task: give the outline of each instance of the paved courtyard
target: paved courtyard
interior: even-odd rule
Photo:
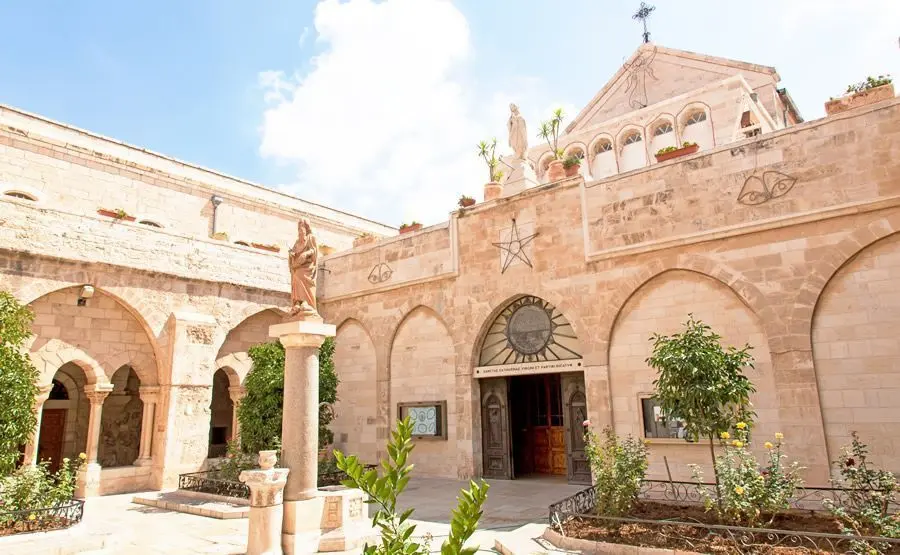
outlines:
[[[82,534],[105,539],[103,553],[136,555],[209,553],[228,554],[244,553],[247,530],[247,519],[223,520],[186,514],[132,503],[133,493],[89,499],[86,506]],[[545,522],[548,505],[579,490],[581,486],[569,486],[563,480],[537,479],[512,481],[492,481],[481,527],[482,531],[474,538],[486,553],[491,553],[496,535],[531,522]],[[401,500],[404,507],[416,507],[414,518],[419,521],[418,534],[431,534],[434,538],[432,549],[438,550],[449,528],[447,524],[457,493],[467,483],[448,479],[421,478],[412,481]]]

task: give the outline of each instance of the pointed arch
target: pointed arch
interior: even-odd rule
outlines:
[[[716,146],[715,128],[712,118],[712,111],[709,105],[703,102],[695,101],[686,105],[676,116],[676,129],[683,142],[694,142],[698,144],[701,150],[707,150]]]
[[[590,172],[594,179],[598,179],[619,173],[619,162],[617,154],[618,151],[613,136],[608,133],[600,133],[593,138],[588,147],[588,164],[590,168]]]
[[[617,155],[619,171],[625,172],[644,167],[648,164],[646,140],[643,128],[634,124],[626,124],[617,134],[616,144],[618,145]]]

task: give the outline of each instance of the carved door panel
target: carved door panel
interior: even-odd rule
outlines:
[[[554,426],[549,429],[550,435],[550,473],[554,475],[567,476],[567,459],[566,438],[565,427]]]
[[[489,478],[512,479],[512,469],[510,453],[510,439],[507,382],[506,378],[492,378],[480,380],[482,407],[483,470],[483,476]]]
[[[40,430],[37,456],[39,461],[46,460],[50,460],[50,470],[54,472],[59,469],[59,464],[62,458],[62,449],[63,445],[66,415],[67,409],[44,409],[42,415]]]
[[[533,427],[532,432],[534,440],[534,472],[541,474],[550,474],[552,469],[550,432],[551,428],[545,426]]]
[[[564,424],[566,447],[568,481],[573,484],[583,484],[590,485],[592,481],[590,469],[585,452],[583,423],[587,418],[587,410],[584,377],[582,372],[563,373],[562,380],[562,387],[564,403]]]

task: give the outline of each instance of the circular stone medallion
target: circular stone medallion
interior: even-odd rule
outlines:
[[[552,325],[550,316],[542,307],[532,304],[528,304],[520,307],[510,316],[507,328],[507,337],[512,347],[518,352],[524,355],[534,355],[542,351],[548,344],[552,335]]]

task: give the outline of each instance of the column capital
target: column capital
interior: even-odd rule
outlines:
[[[84,392],[91,405],[102,405],[107,396],[113,391],[113,384],[95,384],[90,390],[86,387]]]
[[[269,336],[273,338],[279,338],[281,342],[286,348],[299,347],[320,347],[327,337],[335,337],[336,329],[334,325],[324,323],[320,320],[295,320],[269,326]]]
[[[155,403],[158,401],[158,397],[160,390],[160,386],[143,386],[143,385],[139,387],[138,393],[140,398],[143,403]]]
[[[237,386],[229,386],[228,390],[231,401],[236,404],[240,402],[246,395],[246,388],[241,385]]]
[[[35,398],[35,406],[40,407],[43,403],[47,401],[51,392],[53,387],[51,383],[47,385],[39,386],[38,393]]]

